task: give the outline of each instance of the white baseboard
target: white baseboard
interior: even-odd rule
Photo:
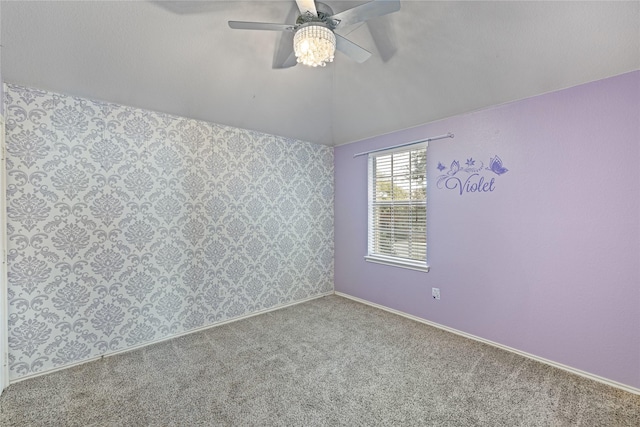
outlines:
[[[278,310],[330,295],[334,295],[334,291],[330,291],[300,300],[276,306],[234,318],[215,323],[159,339],[98,356],[93,357],[80,361],[59,367],[27,375],[16,379],[10,380],[10,384],[17,383],[29,379],[56,372],[115,355],[122,354],[183,336],[242,320],[259,315]]]
[[[640,395],[640,389],[584,371],[547,359],[492,341],[452,328],[409,314],[353,296],[340,292],[335,291],[335,295],[339,296],[395,314],[399,315],[412,320],[467,338],[493,346],[519,355],[542,363],[580,376],[595,381],[635,394]]]

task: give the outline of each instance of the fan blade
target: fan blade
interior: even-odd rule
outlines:
[[[344,27],[376,17],[398,11],[400,8],[400,0],[375,0],[347,10],[332,16],[330,19],[340,21],[336,28]]]
[[[232,21],[228,21],[229,27],[233,29],[254,30],[259,30],[282,31],[294,31],[294,26],[287,24],[262,23],[256,22]]]
[[[283,32],[279,37],[274,54],[272,65],[272,69],[282,69],[291,67],[297,65],[297,59],[293,51],[293,46],[294,32]],[[285,22],[295,22],[300,13],[296,4],[291,1],[291,7],[289,13]]]
[[[335,33],[336,39],[336,49],[342,52],[357,62],[361,63],[367,60],[371,55],[371,53],[356,44],[341,36]]]
[[[334,32],[345,37],[364,25],[366,25],[371,35],[380,56],[383,62],[387,62],[394,56],[397,51],[396,42],[396,37],[390,20],[373,18],[375,19],[359,23],[346,27],[344,27]]]
[[[303,15],[308,12],[314,16],[317,16],[317,11],[314,0],[296,0],[299,9],[301,14]]]
[[[284,69],[293,67],[297,65],[298,64],[297,59],[293,50],[292,50],[287,58],[283,61],[277,64],[274,63],[273,67],[271,68],[276,69]]]
[[[282,38],[283,41],[276,50],[273,61],[272,66],[273,69],[278,69],[289,68],[293,66],[297,65],[297,59],[295,56],[293,49],[293,33],[283,33]],[[287,40],[290,43],[286,43]]]
[[[379,20],[375,21],[368,21],[366,24],[370,32],[377,49],[383,62],[389,61],[397,51],[395,33],[391,24],[391,21],[387,20]]]

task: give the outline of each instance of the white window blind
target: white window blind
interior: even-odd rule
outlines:
[[[369,156],[368,254],[366,260],[428,271],[426,255],[426,239],[427,235],[426,224],[426,142],[393,150],[378,152]]]

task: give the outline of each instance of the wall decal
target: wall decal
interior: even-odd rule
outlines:
[[[475,160],[471,157],[467,159],[463,166],[458,160],[454,160],[448,168],[439,162],[437,168],[442,174],[437,177],[436,185],[438,189],[457,190],[460,196],[466,193],[482,193],[493,192],[496,187],[496,176],[500,176],[508,172],[508,168],[504,167],[502,159],[498,155],[491,157],[487,167],[484,166],[484,162]]]

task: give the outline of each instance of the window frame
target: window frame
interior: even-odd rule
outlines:
[[[428,142],[424,141],[416,144],[384,150],[369,153],[367,161],[367,179],[368,191],[367,214],[367,254],[364,258],[368,262],[376,263],[425,272],[428,272],[430,268],[427,261],[427,244],[426,239],[427,213],[426,215],[428,197],[425,187],[425,195],[424,201],[425,211],[425,249],[424,260],[418,260],[409,258],[392,256],[381,253],[375,253],[374,248],[374,232],[373,228],[374,224],[374,195],[376,188],[374,169],[374,158],[424,149],[426,159],[426,153],[428,146]],[[427,172],[426,161],[425,162],[425,186],[428,187],[426,177]],[[392,176],[395,176],[392,171]],[[399,203],[396,206],[403,204]]]

